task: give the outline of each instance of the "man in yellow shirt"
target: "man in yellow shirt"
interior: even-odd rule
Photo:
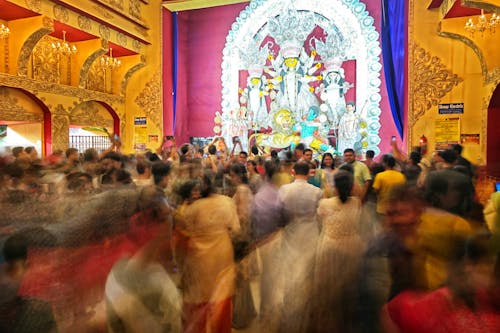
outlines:
[[[391,155],[385,155],[383,158],[383,163],[385,171],[381,172],[376,175],[372,186],[374,190],[377,194],[377,203],[376,212],[379,214],[385,215],[387,211],[390,197],[392,190],[400,185],[404,185],[406,181],[405,176],[400,172],[394,169],[396,163],[395,158]]]

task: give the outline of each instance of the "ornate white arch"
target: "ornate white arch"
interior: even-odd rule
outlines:
[[[380,125],[379,117],[381,113],[380,104],[381,99],[380,90],[380,73],[382,66],[380,60],[381,49],[379,41],[379,35],[374,26],[374,20],[366,10],[365,4],[358,0],[253,0],[240,14],[232,25],[226,39],[226,43],[223,50],[222,69],[222,99],[221,108],[223,120],[231,112],[239,108],[238,90],[239,80],[239,70],[243,69],[239,55],[239,49],[244,45],[248,45],[248,40],[259,34],[262,29],[271,18],[278,16],[290,7],[299,11],[308,11],[314,13],[314,23],[328,32],[333,27],[346,38],[350,40],[352,46],[347,55],[347,59],[356,59],[356,80],[357,110],[366,121],[366,129],[367,133],[365,150],[370,149],[374,150],[377,155],[380,151],[378,145],[380,141],[379,133]],[[223,130],[222,134],[228,143],[230,142],[230,135]],[[246,138],[242,138],[243,143],[246,144]]]

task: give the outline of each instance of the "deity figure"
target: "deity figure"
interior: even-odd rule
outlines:
[[[294,128],[295,122],[294,116],[290,110],[286,109],[273,110],[269,117],[273,131],[270,133],[253,133],[249,138],[249,143],[254,143],[260,147],[286,148],[292,145],[297,145],[300,141],[300,136],[297,135],[295,127]]]
[[[274,57],[271,61],[272,67],[279,70],[276,71],[268,69],[265,71],[272,76],[271,83],[275,86],[278,91],[276,98],[277,105],[273,105],[276,109],[281,108],[291,110],[295,115],[298,122],[307,112],[310,106],[320,106],[317,97],[311,92],[308,83],[320,79],[312,75],[317,71],[317,67],[313,65],[314,59],[314,55],[307,56],[302,46],[296,41],[285,41],[281,46],[280,55],[275,61]]]
[[[325,111],[330,127],[337,128],[339,120],[339,115],[345,113],[346,109],[345,94],[351,85],[345,81],[344,73],[344,69],[341,68],[338,61],[325,62],[325,68],[322,73],[323,81],[318,88],[320,98],[323,102],[321,109]]]
[[[360,140],[359,125],[360,120],[358,116],[355,112],[355,106],[353,102],[348,102],[346,105],[346,111],[342,116],[339,121],[338,131],[337,146],[337,150],[342,153],[346,148],[350,148],[355,149],[355,144]]]
[[[311,106],[308,111],[307,115],[303,117],[302,121],[297,124],[294,128],[300,133],[301,141],[309,147],[316,150],[328,150],[328,145],[324,143],[320,135],[319,131],[322,124],[320,120],[320,115],[318,107],[314,106]]]
[[[250,123],[251,128],[258,130],[261,128],[266,128],[268,125],[268,111],[265,96],[268,95],[265,83],[266,79],[262,75],[262,68],[251,68],[248,70],[249,76],[247,80],[247,86],[246,93],[248,97],[247,106]]]

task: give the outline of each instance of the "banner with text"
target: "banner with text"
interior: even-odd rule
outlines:
[[[436,150],[440,150],[448,148],[453,144],[456,144],[460,142],[460,118],[456,117],[457,118],[446,118],[436,119],[435,124],[435,140]]]

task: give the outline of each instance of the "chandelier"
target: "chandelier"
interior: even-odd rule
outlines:
[[[70,56],[76,53],[77,49],[75,45],[70,45],[66,40],[66,31],[63,31],[63,42],[52,42],[51,45],[54,52],[59,55],[64,56]]]
[[[489,20],[485,17],[484,10],[481,10],[481,14],[479,18],[477,23],[474,23],[473,19],[469,18],[464,27],[467,32],[472,36],[473,36],[475,32],[480,32],[482,37],[485,30],[489,30],[491,33],[495,33],[495,29],[498,24],[500,24],[500,16],[495,13],[492,14]]]
[[[6,26],[4,24],[0,24],[0,39],[4,39],[8,37],[10,33],[10,29]]]
[[[112,70],[121,66],[121,62],[119,59],[115,58],[114,58],[112,53],[113,49],[111,47],[109,50],[109,56],[104,55],[104,56],[101,57],[100,62],[101,67],[105,68],[103,69],[108,69]]]

